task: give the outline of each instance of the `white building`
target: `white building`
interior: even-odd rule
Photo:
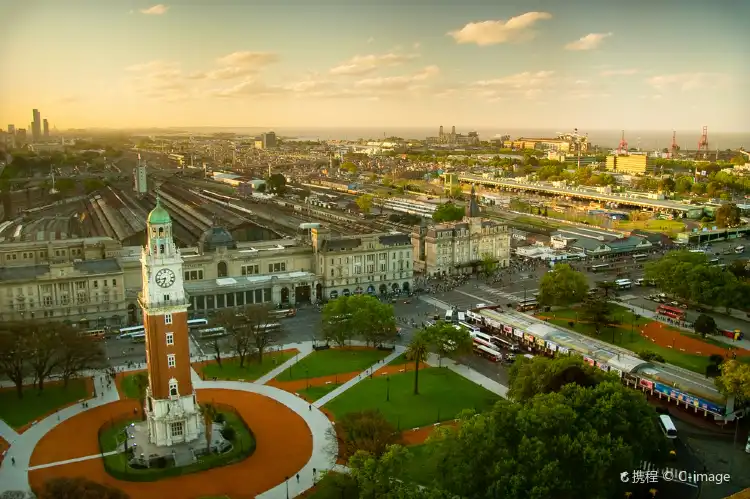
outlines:
[[[140,195],[143,195],[147,193],[147,172],[146,165],[141,162],[139,153],[138,160],[139,158],[138,164],[133,173],[134,175],[134,191]]]

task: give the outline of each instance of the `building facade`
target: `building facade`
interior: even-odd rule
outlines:
[[[40,113],[38,109],[33,109],[32,113],[33,117],[33,120],[30,126],[32,133],[32,137],[34,142],[40,141],[41,135],[41,118]]]
[[[475,190],[472,185],[471,197],[466,216],[462,221],[434,225],[430,227],[424,226],[416,226],[411,236],[415,262],[419,270],[430,276],[442,276],[475,272],[486,259],[495,262],[502,267],[509,266],[511,233],[506,226],[488,219],[481,218]]]
[[[412,249],[409,236],[402,233],[376,234],[336,237],[326,228],[313,228],[311,234],[316,271],[319,278],[320,299],[330,299],[357,294],[383,295],[402,292],[409,292],[413,287],[413,272]]]
[[[201,433],[199,409],[191,380],[190,353],[187,321],[189,304],[183,284],[183,258],[173,239],[171,218],[157,198],[157,205],[149,214],[147,222],[147,244],[141,251],[142,289],[138,296],[138,302],[142,311],[145,331],[148,383],[145,408],[150,443],[159,446],[169,446],[196,440]]]
[[[630,155],[610,155],[606,157],[606,169],[609,171],[634,175],[642,175],[654,173],[654,162],[646,154],[632,154]]]

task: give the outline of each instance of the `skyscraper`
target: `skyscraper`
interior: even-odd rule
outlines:
[[[33,109],[33,120],[31,125],[32,129],[32,139],[37,142],[41,136],[41,120],[40,113],[38,109]]]
[[[15,135],[16,129],[14,124],[9,124],[7,128],[8,133],[11,135]]]
[[[43,119],[43,136],[46,138],[50,137],[49,136],[49,126],[48,121],[47,119]]]

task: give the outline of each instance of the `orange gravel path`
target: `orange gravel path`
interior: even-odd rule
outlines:
[[[425,443],[435,429],[440,426],[456,426],[456,421],[447,421],[449,422],[444,422],[439,425],[432,425],[410,430],[406,430],[401,433],[401,437],[404,445],[408,446],[415,445],[419,445]]]
[[[727,345],[726,349],[697,339],[686,336],[670,328],[663,323],[654,321],[644,327],[642,335],[662,347],[671,348],[690,354],[708,356],[716,354],[726,357],[734,353],[738,356],[746,356],[750,355],[750,351],[740,348],[729,350],[732,345]]]
[[[130,482],[117,480],[106,472],[100,459],[95,459],[31,471],[28,476],[33,489],[39,489],[46,480],[57,477],[84,476],[92,480],[119,488],[135,499],[197,499],[202,497],[227,495],[233,499],[253,499],[257,495],[283,482],[286,476],[292,476],[307,463],[312,453],[312,435],[304,420],[292,411],[274,400],[254,393],[219,389],[197,390],[198,400],[210,400],[235,407],[256,435],[256,449],[253,455],[239,463],[185,476],[164,479],[157,482]],[[43,437],[32,456],[31,466],[74,457],[98,453],[97,430],[113,414],[128,415],[136,404],[132,401],[121,401],[103,407],[89,410],[63,423]]]
[[[279,381],[275,379],[270,380],[267,384],[295,394],[305,389],[309,386],[322,386],[328,383],[343,384],[358,376],[363,372],[358,371],[347,373],[306,379],[287,381]],[[414,363],[407,363],[409,364],[387,365],[377,370],[373,376],[391,375],[406,371],[414,371]],[[428,367],[427,365],[422,363],[420,369]]]
[[[88,396],[81,400],[90,400],[95,397],[94,383],[93,378],[87,377],[83,378]],[[51,415],[55,414],[58,411],[76,404],[81,403],[78,401],[73,401],[47,413],[35,419],[40,421]],[[19,434],[23,433],[32,426],[32,422],[30,422],[19,428],[14,428]],[[63,381],[48,381],[44,383],[45,388],[54,385],[62,385]],[[15,390],[14,386],[13,390]]]

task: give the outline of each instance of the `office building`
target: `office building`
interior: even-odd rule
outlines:
[[[11,135],[15,135],[16,131],[15,125],[11,124],[9,124],[7,128],[7,133]]]
[[[41,120],[40,113],[38,109],[33,109],[33,120],[31,124],[32,136],[32,140],[36,142],[40,140],[41,136]]]
[[[49,136],[49,126],[48,121],[47,119],[43,119],[43,134],[44,138],[48,138]]]
[[[262,149],[276,148],[277,144],[275,132],[269,132],[261,134]]]
[[[141,163],[140,153],[138,159],[138,164],[134,170],[134,191],[140,195],[145,195],[147,192],[147,171],[145,163]]]
[[[471,199],[466,211],[466,215],[462,221],[440,224],[429,227],[417,226],[411,236],[414,253],[415,267],[429,276],[440,276],[481,271],[485,261],[492,261],[499,267],[509,266],[511,233],[506,226],[491,220],[482,218],[477,200],[476,193],[472,185]]]
[[[628,155],[611,155],[606,157],[606,169],[613,172],[634,175],[641,175],[652,174],[654,171],[654,161],[645,154],[630,154]]]

